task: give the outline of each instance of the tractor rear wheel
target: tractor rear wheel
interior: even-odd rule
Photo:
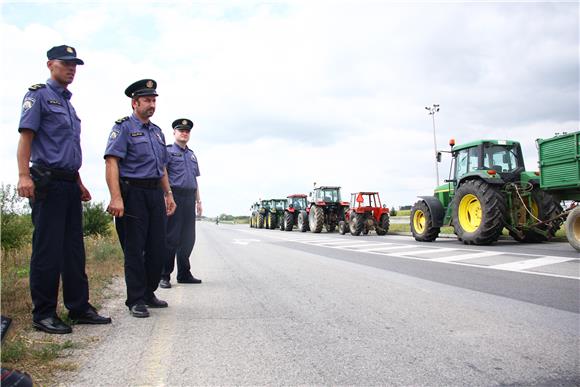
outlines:
[[[456,234],[465,244],[486,245],[496,242],[504,229],[506,206],[504,197],[498,188],[481,180],[469,180],[464,183],[457,189],[456,194],[453,200],[453,224]]]
[[[421,200],[415,203],[412,207],[410,215],[410,225],[411,231],[415,240],[423,242],[432,242],[437,238],[440,232],[440,227],[433,227],[434,220],[431,211],[425,201]]]
[[[531,193],[531,207],[529,210],[533,216],[541,221],[552,219],[556,217],[563,212],[562,208],[558,202],[551,195],[540,189],[536,188]],[[523,237],[514,232],[510,231],[510,235],[517,241],[525,243],[537,243],[549,240],[553,238],[563,222],[560,218],[548,224],[537,226],[539,229],[549,232],[547,236],[541,234],[536,232],[532,229],[524,231]],[[533,220],[534,224],[536,221],[534,218]],[[526,211],[526,209],[521,210]]]
[[[304,232],[308,231],[308,217],[307,212],[303,210],[299,213],[297,221],[298,230],[302,232]]]
[[[345,235],[347,231],[347,226],[345,221],[340,221],[338,225],[338,230],[341,235]]]
[[[293,226],[293,222],[294,218],[293,214],[288,211],[285,211],[284,216],[284,222],[283,220],[284,230],[287,231],[292,231]]]
[[[575,248],[576,250],[580,251],[580,206],[577,206],[569,213],[567,218],[565,227],[567,238],[571,246]]]
[[[310,211],[308,221],[309,219],[309,226],[310,230],[314,233],[320,233],[324,225],[324,211],[321,207],[317,206],[312,206]]]
[[[276,227],[276,220],[275,213],[274,215],[271,211],[268,215],[268,228],[271,229],[275,229]]]
[[[389,215],[388,213],[383,213],[380,218],[377,226],[376,229],[377,234],[383,236],[381,235],[386,235],[390,226],[390,222]]]
[[[358,236],[363,232],[364,228],[364,216],[361,214],[359,214],[353,213],[350,219],[349,226],[351,235],[356,236]]]

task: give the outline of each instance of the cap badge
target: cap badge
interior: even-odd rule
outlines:
[[[187,120],[183,120],[182,123],[182,125],[187,125],[188,124]]]
[[[153,88],[153,81],[149,80],[146,83],[146,87],[149,88]]]
[[[66,50],[67,52],[72,54],[74,52],[72,48],[71,47],[67,47]]]

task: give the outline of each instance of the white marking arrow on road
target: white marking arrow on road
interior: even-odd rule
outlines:
[[[260,242],[260,240],[256,239],[234,239],[232,243],[237,244],[244,245],[248,245],[249,243],[256,242]]]

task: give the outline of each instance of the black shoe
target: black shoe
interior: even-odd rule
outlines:
[[[48,317],[37,321],[33,320],[33,327],[38,330],[53,334],[67,334],[72,333],[72,328],[68,325],[63,322],[59,317],[55,316],[53,317]]]
[[[161,279],[159,285],[160,288],[162,288],[166,289],[171,288],[171,284],[169,280],[163,279]]]
[[[141,318],[145,318],[150,316],[150,314],[148,310],[146,305],[141,303],[139,303],[130,307],[130,312],[133,317]]]
[[[195,278],[193,275],[190,276],[183,279],[178,279],[177,281],[178,283],[191,284],[197,284],[202,283],[202,280],[200,279]]]
[[[69,312],[69,318],[76,324],[108,324],[112,322],[111,317],[104,317],[98,314],[95,308],[90,305],[88,310],[84,312],[79,314],[77,313]]]
[[[153,296],[145,301],[145,303],[148,307],[153,308],[164,308],[168,307],[168,303],[166,301],[160,300],[154,295]]]

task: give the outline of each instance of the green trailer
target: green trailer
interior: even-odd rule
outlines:
[[[536,140],[539,156],[540,180],[540,187],[558,200],[565,202],[570,202],[569,206],[562,215],[566,218],[565,228],[568,241],[576,250],[580,251],[580,208],[579,204],[580,200],[580,130],[572,133],[565,133],[546,139],[540,139]]]

